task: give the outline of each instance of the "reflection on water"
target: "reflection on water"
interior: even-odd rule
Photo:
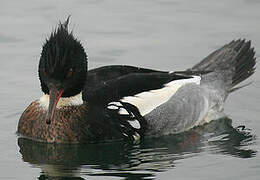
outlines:
[[[249,130],[243,127],[233,128],[231,125],[231,119],[226,118],[214,121],[201,127],[195,128],[187,132],[178,135],[174,135],[157,138],[148,138],[137,144],[126,144],[122,142],[103,144],[72,145],[50,144],[41,143],[22,138],[18,138],[18,143],[23,160],[37,167],[41,168],[42,172],[39,176],[39,180],[52,179],[83,179],[84,176],[108,176],[119,177],[127,179],[142,179],[153,178],[154,172],[167,170],[179,165],[174,162],[177,160],[200,155],[203,151],[234,156],[240,158],[249,158],[254,156],[256,151],[249,149],[245,149],[248,145],[254,142],[254,137]]]

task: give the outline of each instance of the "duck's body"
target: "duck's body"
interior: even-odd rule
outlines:
[[[50,96],[45,94],[26,108],[20,119],[18,126],[18,132],[23,135],[37,140],[50,142],[65,143],[99,142],[124,139],[131,140],[136,140],[145,134],[147,127],[147,120],[143,117],[149,114],[155,108],[154,104],[158,106],[166,101],[185,83],[199,83],[200,76],[190,76],[176,75],[172,73],[162,72],[146,69],[129,66],[106,66],[88,71],[88,83],[84,90],[77,95],[66,98],[60,98],[57,104],[54,116],[50,124],[46,124],[46,118],[48,111]],[[150,80],[157,80],[157,82],[153,82]],[[132,86],[137,83],[139,86]],[[153,97],[160,98],[160,101]],[[164,88],[164,84],[169,87]]]
[[[86,66],[86,56],[82,47],[79,43],[67,30],[68,19],[65,24],[61,24],[56,32],[54,32],[44,46],[39,67],[39,75],[44,96],[30,104],[20,118],[18,126],[18,133],[30,138],[40,141],[62,143],[78,143],[101,142],[115,140],[137,140],[146,135],[161,135],[178,133],[217,118],[223,113],[223,104],[228,94],[233,87],[253,74],[255,63],[254,52],[249,43],[241,40],[233,41],[213,53],[189,70],[181,72],[165,72],[129,66],[107,66],[87,71]],[[72,36],[68,44],[66,36]]]

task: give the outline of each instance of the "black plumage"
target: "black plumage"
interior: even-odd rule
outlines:
[[[188,80],[193,80],[194,76],[201,76],[203,84],[207,81],[202,78],[209,74],[216,74],[222,76],[221,82],[224,82],[224,87],[232,88],[253,74],[255,69],[255,54],[249,42],[239,40],[229,43],[211,54],[199,63],[186,71],[171,72],[160,71],[130,66],[106,66],[87,71],[88,58],[85,51],[80,41],[68,29],[69,17],[64,23],[60,23],[43,45],[38,70],[41,87],[45,96],[31,103],[23,113],[18,124],[18,133],[37,140],[46,142],[67,143],[80,143],[101,142],[115,140],[126,140],[135,141],[145,136],[149,122],[134,103],[123,101],[124,97],[129,97],[141,98],[135,95],[145,92],[162,89],[167,83],[174,82],[188,82]],[[56,108],[60,98],[63,98],[63,104]],[[189,81],[189,83],[199,84],[200,82]],[[162,101],[154,106],[156,108]],[[178,90],[174,86],[172,90]],[[154,98],[152,95],[147,98]]]

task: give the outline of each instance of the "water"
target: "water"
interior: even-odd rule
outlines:
[[[37,0],[28,0],[24,1],[1,1],[0,16],[1,27],[0,32],[0,79],[1,85],[0,100],[1,117],[0,126],[0,179],[63,179],[60,177],[71,177],[69,179],[207,179],[260,179],[260,173],[260,141],[259,102],[260,74],[259,69],[248,82],[253,81],[253,84],[234,93],[227,100],[225,111],[229,118],[219,120],[177,136],[171,136],[147,139],[139,144],[110,143],[106,144],[77,146],[69,145],[65,146],[37,143],[23,139],[18,139],[15,133],[19,117],[27,105],[41,95],[37,73],[37,67],[42,44],[46,38],[55,27],[59,20],[64,20],[68,15],[72,15],[70,26],[77,37],[82,40],[89,56],[89,64],[90,68],[111,64],[125,64],[163,70],[181,70],[186,69],[200,60],[214,50],[234,39],[242,38],[251,39],[256,51],[256,57],[260,56],[260,35],[259,14],[260,1],[252,0],[209,1],[205,0],[192,1],[170,0],[155,0],[151,1],[143,0],[126,1],[116,0],[77,0],[72,1],[52,0],[43,1]]]

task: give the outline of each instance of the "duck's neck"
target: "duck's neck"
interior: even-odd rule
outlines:
[[[82,92],[80,92],[80,93],[74,96],[70,97],[61,97],[58,102],[56,108],[59,108],[57,109],[67,106],[78,106],[83,104],[82,96]],[[48,109],[49,103],[49,95],[45,94],[42,94],[44,95],[40,97],[39,101],[41,106],[47,109]]]

